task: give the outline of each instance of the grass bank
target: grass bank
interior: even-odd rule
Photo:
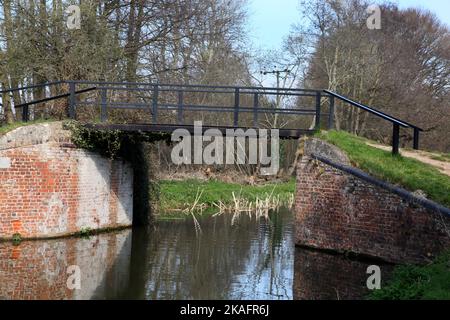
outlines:
[[[364,138],[358,137],[345,132],[330,131],[318,133],[318,137],[340,148],[348,155],[353,165],[376,177],[394,184],[399,185],[408,190],[413,192],[421,189],[426,194],[428,198],[450,208],[450,177],[442,173],[437,169],[432,166],[413,159],[400,156],[393,156],[390,152],[381,150],[367,145]]]
[[[388,282],[386,286],[379,290],[374,291],[368,298],[378,300],[450,300],[450,251],[438,257],[433,263],[425,266],[420,266],[406,265],[397,267],[394,271],[391,281]]]
[[[215,180],[204,181],[196,180],[174,181],[160,181],[160,195],[159,208],[160,216],[173,216],[187,211],[194,207],[201,208],[204,213],[213,213],[217,212],[217,206],[221,203],[227,205],[233,204],[236,198],[244,199],[250,202],[256,202],[257,199],[278,198],[281,202],[286,204],[293,199],[293,195],[295,191],[295,180],[293,179],[287,182],[275,183],[269,183],[262,185],[246,185],[227,183]]]

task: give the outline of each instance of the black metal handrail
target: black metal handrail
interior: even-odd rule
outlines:
[[[411,124],[403,120],[401,120],[378,110],[360,103],[338,94],[329,90],[322,90],[326,93],[332,96],[352,105],[392,123],[393,125],[392,148],[392,154],[398,154],[399,152],[400,127],[407,128],[412,128],[414,132],[413,144],[413,148],[418,151],[419,147],[419,138],[420,132],[424,130],[417,126]]]
[[[233,113],[233,126],[238,127],[240,113],[253,113],[253,126],[258,128],[258,118],[261,113],[276,115],[313,115],[315,119],[315,125],[311,132],[319,130],[321,126],[321,116],[328,116],[328,129],[333,128],[335,98],[375,115],[393,124],[392,148],[395,155],[399,152],[399,137],[400,127],[414,129],[414,149],[419,149],[419,134],[423,129],[407,122],[328,90],[288,88],[257,87],[251,86],[247,87],[239,86],[178,84],[169,84],[134,82],[119,82],[72,80],[63,80],[9,89],[0,91],[0,93],[4,93],[62,84],[68,84],[70,92],[15,105],[15,109],[23,106],[22,117],[25,122],[29,120],[29,106],[53,100],[69,97],[69,117],[75,120],[77,105],[100,105],[101,122],[106,122],[108,117],[108,109],[146,109],[150,111],[153,125],[158,124],[158,110],[172,110],[178,113],[177,120],[179,125],[186,125],[183,119],[185,111],[199,111]],[[274,96],[315,97],[315,108],[304,109],[282,108],[265,108],[260,106],[260,96]],[[198,93],[229,94],[234,95],[234,104],[227,106],[218,106],[187,104],[184,97],[185,93]],[[149,101],[148,103],[130,102],[108,101],[108,95],[110,91],[145,92]],[[78,101],[77,96],[92,91],[100,91],[100,101]],[[160,97],[162,92],[171,92],[178,98],[176,103],[162,103]],[[253,95],[253,106],[243,106],[240,99],[241,95]],[[329,113],[322,113],[322,103],[324,98],[329,100]],[[93,85],[90,87],[77,90],[77,86],[85,86]]]
[[[169,110],[176,111],[178,115],[176,120],[180,126],[188,125],[185,121],[185,112],[195,111],[233,113],[233,127],[239,127],[240,114],[253,113],[253,127],[258,127],[260,113],[275,115],[310,115],[315,116],[315,128],[307,130],[312,132],[320,128],[321,116],[329,116],[328,123],[333,124],[332,113],[322,113],[321,108],[322,98],[331,98],[329,94],[324,94],[322,90],[306,89],[292,89],[286,88],[227,86],[221,85],[216,86],[212,85],[172,84],[132,82],[82,81],[67,81],[71,92],[75,92],[77,86],[94,85],[100,93],[100,101],[84,101],[76,99],[74,94],[69,97],[69,111],[71,118],[76,118],[77,106],[100,105],[100,116],[101,122],[107,122],[109,110],[114,109],[125,109],[148,110],[151,115],[153,125],[160,125],[159,110]],[[305,97],[315,97],[315,106],[299,108],[265,108],[260,105],[261,96],[282,96]],[[186,93],[192,94],[199,93],[222,94],[229,95],[234,98],[234,102],[226,106],[189,104],[186,100]],[[110,97],[115,96],[112,92],[128,92],[140,92],[143,101],[120,101],[116,99],[111,101]],[[178,100],[174,103],[161,102],[161,93],[170,93],[171,99]],[[241,98],[246,95],[253,96],[252,106],[243,106]]]

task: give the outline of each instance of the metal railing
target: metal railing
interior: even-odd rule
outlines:
[[[412,128],[414,133],[413,134],[413,148],[418,151],[419,147],[419,134],[424,130],[419,127],[412,124],[389,115],[376,109],[370,107],[357,102],[329,90],[324,90],[324,92],[340,100],[377,116],[393,124],[392,145],[392,154],[399,154],[400,134],[400,127],[407,128]],[[333,110],[334,108],[334,101],[333,103]]]
[[[100,121],[106,123],[109,119],[109,112],[114,109],[139,110],[147,110],[151,117],[151,122],[154,126],[163,124],[159,114],[163,111],[171,111],[176,113],[176,123],[180,126],[187,126],[185,114],[190,112],[232,113],[232,122],[227,126],[238,128],[243,115],[248,114],[252,115],[249,127],[258,128],[260,119],[262,114],[271,115],[277,115],[310,116],[315,117],[315,128],[304,129],[292,128],[283,128],[289,137],[294,138],[305,132],[311,133],[320,129],[322,116],[329,116],[328,125],[333,126],[333,113],[322,113],[322,105],[325,98],[332,98],[328,94],[324,94],[322,90],[304,89],[292,89],[264,87],[223,86],[203,85],[190,85],[143,83],[76,81],[68,81],[70,93],[69,109],[71,118],[76,118],[77,109],[81,106],[100,106]],[[276,107],[264,107],[261,103],[263,96],[283,97],[308,97],[313,101],[311,107],[296,108]],[[230,103],[226,105],[214,105],[203,103],[190,103],[186,100],[186,96],[199,93],[225,96],[230,98]],[[100,93],[100,101],[76,100],[76,93],[79,86],[94,86]],[[140,101],[127,101],[124,96],[131,94],[146,94],[145,98]],[[168,92],[173,98],[171,102],[164,101],[160,96]],[[122,99],[111,99],[112,92],[123,92]],[[225,123],[217,127],[226,127]],[[243,97],[247,97],[245,104]],[[293,133],[297,129],[297,134]]]
[[[90,106],[94,108],[100,108],[100,121],[104,123],[108,121],[110,111],[115,109],[130,110],[142,110],[147,111],[151,118],[151,125],[168,128],[167,124],[162,124],[159,115],[160,111],[171,111],[176,114],[176,126],[187,126],[185,114],[191,112],[232,113],[232,125],[220,124],[219,128],[231,127],[238,128],[241,117],[245,114],[253,114],[250,121],[253,128],[258,128],[261,114],[277,115],[314,116],[314,126],[306,129],[292,128],[283,128],[286,137],[295,138],[306,133],[312,133],[321,129],[323,117],[327,116],[326,127],[331,130],[334,126],[335,98],[379,117],[393,124],[392,145],[392,154],[399,154],[400,127],[414,129],[413,144],[414,149],[419,149],[419,136],[422,129],[407,122],[328,90],[300,89],[293,89],[266,87],[260,87],[197,85],[163,84],[156,83],[124,82],[78,81],[71,80],[67,81],[59,81],[27,86],[0,91],[0,94],[39,88],[47,88],[58,85],[68,85],[68,92],[15,105],[15,108],[22,108],[22,121],[28,121],[30,117],[29,106],[64,98],[68,98],[68,118],[77,119],[77,109],[81,106]],[[278,97],[310,98],[312,106],[308,108],[265,107],[261,103],[262,97],[267,102],[267,96]],[[225,96],[231,96],[232,103],[222,106],[198,103],[189,103],[185,96],[199,94],[219,94]],[[78,99],[81,95],[90,92],[98,93],[98,97],[93,101]],[[170,93],[174,101],[170,102],[160,98],[165,93]],[[139,101],[123,98],[128,97],[132,94],[141,94]],[[124,92],[126,96],[120,95],[111,100],[111,92]],[[249,106],[242,102],[242,96],[251,96],[245,100],[251,102]],[[328,113],[323,113],[323,107],[328,104]]]

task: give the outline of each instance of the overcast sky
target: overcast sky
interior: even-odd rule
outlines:
[[[249,11],[249,33],[253,44],[255,48],[275,49],[279,48],[283,39],[289,32],[291,25],[299,21],[299,0],[250,0]],[[420,7],[428,9],[435,13],[439,18],[450,26],[450,0],[393,0],[392,2],[398,3],[401,8],[414,7]]]

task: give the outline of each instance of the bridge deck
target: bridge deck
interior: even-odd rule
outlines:
[[[171,133],[178,129],[186,129],[190,134],[194,134],[195,129],[194,125],[162,124],[86,124],[85,127],[94,129],[107,130],[134,131],[162,133]],[[279,129],[279,137],[282,139],[297,139],[306,135],[313,135],[316,130],[296,129]],[[212,129],[221,132],[221,135],[225,135],[228,130],[234,130],[241,129],[245,132],[249,129],[256,129],[257,136],[261,133],[258,128],[241,127],[219,126],[201,126],[202,134],[217,136],[217,134],[205,131]],[[243,136],[238,134],[234,136]]]

